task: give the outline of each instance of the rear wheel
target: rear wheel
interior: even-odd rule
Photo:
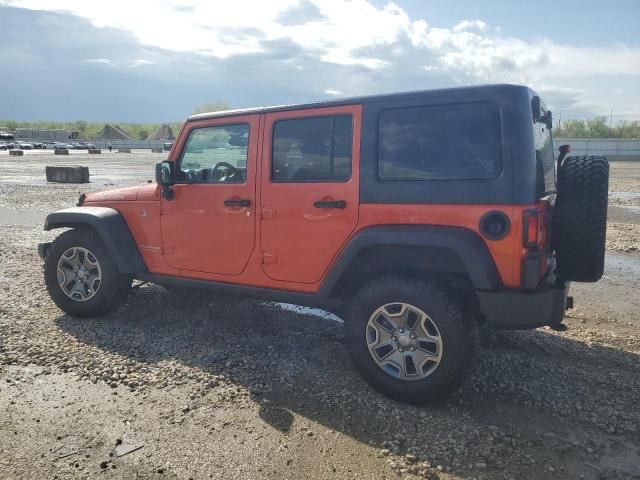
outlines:
[[[101,316],[117,308],[124,300],[130,290],[132,280],[131,276],[119,273],[114,263],[106,252],[101,240],[91,229],[74,229],[63,233],[55,240],[47,252],[44,268],[46,287],[51,297],[58,307],[69,314],[80,317]]]
[[[566,158],[558,171],[557,198],[553,213],[552,242],[556,252],[558,273],[563,280],[586,282],[594,282],[602,278],[604,266],[607,212],[609,164],[604,156],[571,156]]]
[[[355,366],[362,375],[374,388],[393,399],[414,404],[424,403],[446,394],[461,383],[468,372],[472,361],[473,343],[469,322],[464,317],[463,312],[445,292],[424,281],[398,276],[385,276],[367,283],[353,299],[348,310],[346,327],[349,348]]]

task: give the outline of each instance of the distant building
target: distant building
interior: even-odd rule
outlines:
[[[96,138],[100,139],[115,140],[133,140],[123,129],[116,124],[112,124],[106,123],[102,130],[97,134]]]
[[[75,133],[77,137],[77,132],[73,132],[63,129],[44,129],[22,128],[18,128],[14,130],[14,135],[16,139],[49,141],[58,141],[67,140],[70,138],[74,138],[73,135]]]
[[[174,140],[175,138],[171,126],[168,124],[164,124],[161,126],[157,130],[147,137],[147,140]]]

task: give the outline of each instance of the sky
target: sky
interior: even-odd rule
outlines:
[[[540,0],[533,2],[458,0],[232,0],[109,0],[0,0],[0,119],[30,120],[150,122],[181,121],[200,104],[221,99],[234,108],[291,103],[382,93],[493,83],[525,84],[537,91],[554,112],[554,119],[585,118],[613,115],[613,121],[640,120],[640,1]]]

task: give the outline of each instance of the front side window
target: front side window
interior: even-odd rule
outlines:
[[[496,178],[500,172],[501,133],[499,111],[495,103],[467,103],[390,109],[382,112],[379,118],[378,173],[380,180],[394,181],[468,179],[489,179]]]
[[[352,116],[348,115],[302,118],[276,121],[273,130],[272,161],[271,178],[273,182],[345,182],[351,177],[352,123]]]
[[[192,129],[183,152],[178,173],[179,181],[191,183],[243,183],[246,177],[249,128],[249,124],[232,124]]]

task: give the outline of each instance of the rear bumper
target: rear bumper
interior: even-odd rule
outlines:
[[[500,329],[531,329],[543,326],[551,326],[558,325],[564,317],[567,306],[567,296],[569,287],[568,283],[530,292],[518,290],[506,290],[494,292],[477,291],[481,310],[489,327]]]

